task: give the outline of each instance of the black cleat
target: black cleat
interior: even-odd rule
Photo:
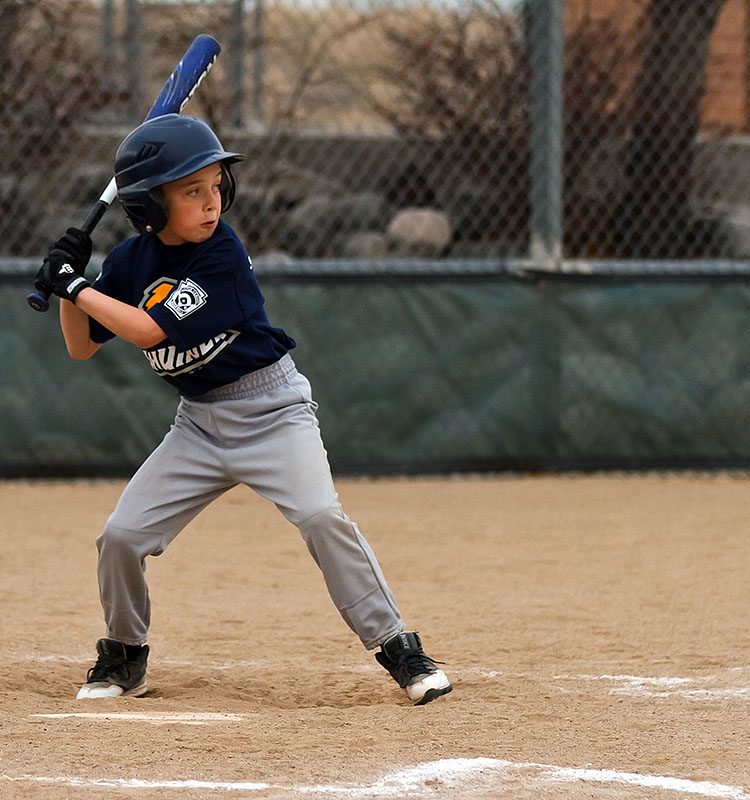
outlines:
[[[96,645],[98,657],[95,665],[87,671],[87,681],[78,692],[77,699],[100,698],[127,696],[142,696],[147,690],[146,679],[146,667],[149,649],[147,645],[137,647],[125,645],[113,639],[101,638]]]
[[[421,641],[417,633],[409,632],[402,632],[388,640],[381,646],[381,651],[375,654],[376,660],[386,669],[415,705],[422,705],[452,691],[452,687],[444,672],[436,666],[437,662],[427,656],[422,649]]]

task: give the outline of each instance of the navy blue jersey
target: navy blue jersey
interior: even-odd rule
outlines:
[[[171,246],[163,244],[155,235],[147,234],[133,237],[115,247],[104,262],[102,272],[93,285],[96,290],[130,305],[145,309],[166,334],[167,339],[143,352],[156,373],[178,389],[181,394],[191,397],[232,382],[244,375],[273,363],[296,345],[282,329],[271,327],[264,309],[264,300],[256,280],[248,254],[232,229],[220,220],[214,234],[204,242]],[[90,337],[101,344],[115,335],[90,317]]]

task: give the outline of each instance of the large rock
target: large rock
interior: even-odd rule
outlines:
[[[353,234],[345,238],[341,245],[341,251],[340,255],[344,258],[356,260],[363,259],[381,259],[386,257],[388,253],[388,249],[386,237],[384,234],[372,231],[361,231]]]
[[[272,241],[274,228],[279,224],[280,215],[273,212],[263,188],[250,184],[249,186],[243,185],[239,186],[232,206],[225,216],[226,221],[234,228],[247,247],[255,248],[260,245],[265,248],[265,242]]]
[[[387,205],[382,197],[372,192],[352,194],[341,197],[315,196],[309,198],[292,211],[279,235],[279,245],[296,257],[328,257],[333,255],[334,241],[345,235],[364,230],[372,230],[382,227],[387,215]]]
[[[254,268],[258,268],[262,271],[263,268],[284,267],[289,266],[294,264],[294,259],[286,252],[278,250],[263,251],[259,255],[251,257]]]
[[[312,171],[301,169],[289,164],[281,163],[273,168],[258,188],[263,189],[267,203],[274,212],[289,211],[296,208],[310,198],[318,196],[337,197],[345,192],[342,184]]]
[[[425,257],[437,256],[441,254],[450,243],[452,238],[452,228],[448,215],[441,211],[427,208],[408,208],[400,211],[393,219],[387,229],[387,236],[389,243],[394,250]]]

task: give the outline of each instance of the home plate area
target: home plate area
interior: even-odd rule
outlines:
[[[346,781],[301,783],[268,781],[256,773],[245,779],[225,780],[218,769],[213,777],[149,779],[141,776],[114,777],[105,773],[96,776],[33,774],[1,777],[6,789],[28,792],[57,789],[65,793],[80,792],[82,797],[105,791],[121,791],[133,796],[218,797],[224,795],[264,798],[324,797],[333,798],[500,798],[683,798],[689,796],[735,800],[750,800],[750,794],[744,787],[716,781],[634,771],[520,761],[479,756],[443,758],[378,773],[375,769],[363,782]],[[750,688],[745,684],[750,668],[734,668],[703,676],[685,677],[620,675],[554,675],[541,682],[534,674],[513,674],[463,664],[458,673],[485,686],[536,682],[539,690],[546,693],[583,694],[593,688],[600,696],[642,698],[678,697],[694,704],[697,710],[702,704],[718,701],[750,702]],[[253,728],[257,713],[141,710],[95,710],[98,704],[89,710],[31,714],[28,721],[51,726],[76,722],[97,726],[100,736],[132,736],[137,725],[164,728]],[[215,665],[230,671],[232,662]],[[247,772],[254,773],[252,762],[248,761]],[[239,661],[236,668],[246,668],[247,664]]]

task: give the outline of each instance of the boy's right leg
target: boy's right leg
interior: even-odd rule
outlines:
[[[150,619],[150,601],[145,576],[145,560],[147,556],[157,556],[201,510],[236,483],[227,476],[220,460],[200,428],[179,414],[175,423],[165,438],[129,482],[97,542],[99,591],[106,624],[106,636],[97,643],[98,658],[79,694],[79,698],[112,696],[116,694],[142,694],[145,690],[145,666],[148,650],[145,645]]]

